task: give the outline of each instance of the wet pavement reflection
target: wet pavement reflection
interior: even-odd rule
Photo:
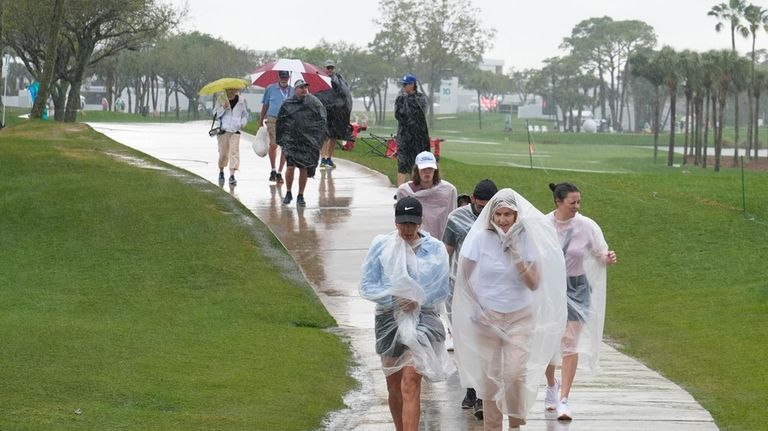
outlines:
[[[394,230],[393,201],[394,189],[383,175],[356,164],[336,159],[338,169],[331,171],[319,170],[314,179],[309,179],[305,193],[306,208],[281,204],[287,187],[269,182],[269,159],[257,157],[246,143],[241,143],[241,170],[237,173],[238,185],[221,184],[222,189],[240,201],[270,228],[299,265],[322,302],[338,323],[337,333],[348,339],[358,363],[350,372],[361,382],[360,389],[345,395],[346,409],[329,414],[323,429],[368,431],[393,429],[387,405],[387,392],[378,356],[374,352],[373,319],[374,304],[360,298],[357,293],[360,267],[373,236]],[[558,421],[543,409],[543,388],[523,430],[534,431],[631,430],[717,430],[711,416],[682,389],[641,364],[604,345],[602,373],[596,376],[578,375],[570,398],[576,419],[571,423]],[[121,143],[218,184],[216,142],[207,136],[207,121],[182,124],[90,124],[94,129]],[[471,411],[459,408],[464,392],[455,373],[447,382],[424,383],[422,393],[422,430],[467,431],[482,430],[482,422],[475,419]]]

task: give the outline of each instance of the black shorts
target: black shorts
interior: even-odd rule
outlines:
[[[400,148],[398,148],[397,157],[398,173],[405,174],[411,174],[415,163],[415,159],[418,154],[411,154],[410,152],[404,151]]]
[[[393,310],[375,315],[376,354],[391,357],[399,357],[409,348],[396,340],[397,332],[395,328],[396,323]],[[431,345],[445,341],[446,336],[445,329],[438,313],[433,309],[422,309],[417,327],[417,331],[425,333],[428,340]]]
[[[588,314],[591,304],[591,289],[585,275],[580,275],[576,276],[567,276],[568,321],[575,321],[584,322],[587,320]]]

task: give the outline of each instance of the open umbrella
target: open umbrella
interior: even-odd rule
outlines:
[[[242,90],[250,85],[248,80],[240,78],[222,78],[205,85],[202,89],[200,89],[198,94],[202,96],[214,94],[218,92],[222,92],[228,89],[235,89]]]
[[[265,64],[254,71],[250,76],[253,85],[266,88],[270,84],[279,82],[278,71],[287,71],[291,73],[289,84],[294,85],[297,80],[302,79],[309,85],[310,89],[313,93],[320,91],[331,89],[331,80],[322,69],[309,63],[306,63],[296,59],[279,59],[279,60]]]

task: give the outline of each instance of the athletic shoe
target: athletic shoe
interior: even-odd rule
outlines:
[[[298,194],[300,195],[297,195],[297,206],[305,207],[306,205],[306,203],[302,194]]]
[[[327,165],[327,163],[326,159],[321,159],[321,161],[318,168],[321,169],[326,169]]]
[[[477,400],[474,406],[474,416],[479,420],[483,420],[483,402],[481,399],[477,399]]]
[[[553,386],[546,386],[545,399],[545,411],[554,411],[557,409],[560,384],[559,380],[556,379]]]
[[[237,184],[237,180],[235,179],[234,175],[231,175],[229,179],[229,184],[231,185],[235,185]]]
[[[269,177],[269,181],[271,182],[275,182],[277,179],[277,175],[276,171],[272,170]]]
[[[292,193],[289,191],[287,191],[282,203],[286,205],[291,203],[292,199]]]
[[[335,163],[333,162],[331,158],[328,158],[326,161],[326,169],[335,169],[336,167]]]
[[[573,419],[572,413],[568,405],[568,398],[563,398],[557,406],[556,410],[557,412],[557,419],[560,420],[569,421]]]
[[[219,176],[218,178],[219,182],[223,184],[225,181],[225,176],[223,171],[220,171]]]
[[[461,404],[462,409],[469,409],[474,407],[477,401],[477,399],[475,391],[473,388],[468,388],[466,392],[466,394]]]
[[[277,184],[283,184],[284,182],[284,181],[282,176],[280,172],[276,173],[276,180]]]

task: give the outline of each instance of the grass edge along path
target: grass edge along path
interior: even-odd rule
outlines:
[[[768,349],[764,334],[768,333],[768,276],[764,260],[768,250],[768,172],[746,171],[748,214],[742,212],[741,173],[734,169],[725,169],[719,173],[695,167],[673,168],[649,165],[647,160],[621,160],[623,166],[642,165],[634,173],[612,174],[492,166],[493,159],[487,165],[465,164],[452,159],[451,152],[444,151],[440,163],[441,177],[455,185],[460,193],[471,193],[474,183],[483,178],[492,178],[501,187],[514,187],[545,213],[553,208],[548,182],[572,181],[582,189],[582,212],[600,223],[610,247],[617,251],[620,263],[610,268],[606,328],[606,338],[621,351],[639,359],[685,389],[712,414],[722,430],[753,430],[765,427],[763,408],[768,402],[768,375],[763,368]],[[395,182],[395,161],[366,153],[367,145],[359,143],[352,152],[336,151],[335,155],[367,166],[386,175]],[[582,151],[581,143],[573,151]]]
[[[0,243],[7,252],[0,254],[0,399],[0,428],[19,430],[141,429],[228,430],[257,429],[305,430],[317,428],[328,411],[343,408],[342,395],[356,384],[346,371],[351,359],[347,343],[326,329],[336,326],[294,263],[269,230],[235,199],[204,180],[115,143],[83,125],[35,121],[0,130]],[[139,168],[125,160],[142,161]]]

